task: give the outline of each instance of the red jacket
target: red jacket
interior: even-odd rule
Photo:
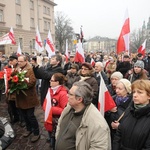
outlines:
[[[57,90],[55,94],[53,94],[53,90],[51,88],[50,91],[51,95],[52,107],[52,114],[53,116],[57,115],[55,116],[60,116],[63,110],[67,104],[68,102],[68,98],[67,93],[68,93],[66,88],[64,86],[60,86]]]
[[[63,110],[67,104],[68,103],[67,90],[64,86],[60,86],[54,94],[53,91],[50,87],[48,90],[50,90],[51,100],[51,102],[52,106],[48,116],[47,121],[46,119],[44,125],[46,129],[46,130],[50,131],[51,133],[52,131],[55,127],[53,126],[56,126],[56,122],[54,121],[55,119],[53,118],[57,118],[57,120],[60,116]],[[43,104],[43,108],[45,112],[47,100],[45,98],[45,100]]]

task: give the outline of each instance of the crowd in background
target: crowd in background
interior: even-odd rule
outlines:
[[[55,134],[59,118],[68,102],[68,96],[67,95],[73,87],[75,82],[85,82],[92,87],[93,94],[91,103],[98,109],[99,94],[101,78],[103,79],[116,105],[116,107],[106,112],[104,117],[110,129],[111,141],[112,149],[117,150],[131,149],[136,150],[146,149],[150,148],[149,142],[150,140],[150,127],[147,126],[150,122],[150,83],[149,79],[150,71],[150,50],[144,57],[141,53],[128,55],[127,53],[116,55],[114,51],[108,55],[101,52],[102,51],[85,53],[85,62],[83,63],[75,62],[75,53],[70,52],[69,60],[67,63],[64,55],[57,51],[56,54],[49,59],[47,55],[37,54],[32,54],[24,53],[23,56],[18,56],[14,53],[9,56],[0,53],[0,70],[2,70],[6,67],[16,68],[20,67],[22,70],[28,66],[29,70],[33,73],[32,77],[33,81],[31,87],[36,90],[41,106],[44,106],[44,112],[46,109],[46,98],[47,92],[49,89],[52,102],[52,109],[53,123],[50,124],[45,121],[45,128],[48,132],[48,141],[53,149],[55,146]],[[34,109],[38,104],[37,100],[33,100],[36,104],[28,106],[22,105],[23,106],[18,105],[19,96],[15,97],[12,94],[8,101],[10,120],[12,124],[19,121],[26,124],[27,131],[24,135],[24,137],[28,137],[32,132],[35,135],[30,142],[35,142],[40,139],[40,134],[37,121],[34,115]],[[30,98],[35,99],[35,97],[30,96]],[[57,140],[56,141],[57,145],[60,147]],[[24,65],[21,64],[25,61]],[[32,99],[29,103],[33,102]],[[92,62],[94,59],[94,65]],[[60,150],[57,147],[56,150]],[[108,147],[103,149],[109,149]],[[139,97],[135,95],[140,95]]]

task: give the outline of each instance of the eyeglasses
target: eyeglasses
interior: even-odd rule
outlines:
[[[52,82],[56,82],[58,81],[52,80],[49,81]]]
[[[80,68],[83,70],[90,70],[87,68]]]

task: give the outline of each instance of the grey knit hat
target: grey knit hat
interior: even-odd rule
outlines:
[[[135,64],[134,63],[134,67],[139,67],[143,69],[144,69],[144,62],[140,60],[137,60]]]

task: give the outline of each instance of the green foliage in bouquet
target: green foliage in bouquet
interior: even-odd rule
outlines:
[[[14,71],[14,73],[13,71],[9,80],[9,93],[17,92],[18,95],[20,91],[22,92],[27,96],[24,90],[27,89],[28,89],[27,82],[28,84],[28,78],[25,77],[25,75],[27,71]]]

